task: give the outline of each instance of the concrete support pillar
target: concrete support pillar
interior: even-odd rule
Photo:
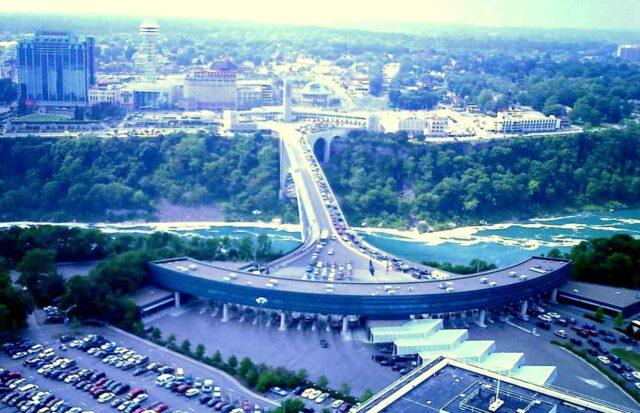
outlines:
[[[286,330],[286,314],[284,311],[279,314],[280,318],[279,332],[280,331],[282,331]]]
[[[323,157],[322,163],[329,163],[330,153],[331,140],[329,139],[325,139],[326,144],[325,142]]]
[[[174,292],[174,301],[175,307],[179,308],[181,305],[181,297],[179,292]]]
[[[223,303],[222,308],[222,322],[226,322],[229,321],[229,304],[227,303]]]
[[[528,301],[526,300],[522,302],[521,307],[520,313],[521,315],[524,319],[528,319],[527,311],[528,309]]]
[[[557,289],[553,289],[551,293],[551,301],[554,303],[558,302],[557,301]]]
[[[484,328],[486,327],[485,320],[486,313],[484,309],[478,313],[478,319],[476,320],[476,324],[481,327]]]
[[[341,333],[343,334],[347,334],[349,332],[348,323],[348,317],[346,316],[345,315],[342,319],[342,329]]]

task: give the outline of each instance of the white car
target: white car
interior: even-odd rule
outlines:
[[[539,318],[539,319],[543,321],[550,322],[552,321],[552,318],[550,316],[546,315],[541,315],[537,317]]]
[[[43,346],[40,344],[36,344],[27,350],[28,353],[31,354],[39,353],[41,350],[42,352]]]
[[[79,376],[74,374],[75,375],[70,375],[66,377],[65,376],[64,382],[67,383],[74,383],[79,380]]]
[[[551,312],[547,313],[548,316],[552,318],[559,319],[561,318],[561,315],[555,312]]]
[[[567,334],[564,330],[559,330],[554,333],[554,334],[559,337],[562,338],[567,338],[568,335]]]
[[[338,408],[344,403],[344,401],[340,399],[336,399],[338,400],[333,400],[335,401],[331,404],[331,408],[337,409]]]
[[[632,376],[637,379],[640,379],[640,372],[638,371],[634,371],[630,373],[632,374]]]
[[[329,394],[327,393],[321,393],[320,395],[316,397],[315,402],[319,404],[325,401],[329,396]]]
[[[114,398],[115,395],[112,393],[108,392],[100,395],[97,400],[100,403],[105,403]]]
[[[193,397],[200,393],[200,390],[196,388],[189,388],[185,393],[186,396],[189,397]]]
[[[148,395],[145,393],[141,393],[133,399],[133,402],[136,403],[140,403],[148,398]]]
[[[16,352],[16,353],[11,356],[11,357],[13,360],[17,360],[21,358],[26,357],[28,354],[25,352]]]
[[[219,386],[214,386],[216,387],[213,387],[212,397],[215,398],[219,398],[222,396],[221,389]]]
[[[610,360],[607,357],[603,356],[598,356],[597,359],[602,363],[606,365],[610,364]]]

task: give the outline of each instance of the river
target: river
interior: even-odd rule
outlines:
[[[465,264],[475,257],[502,266],[521,261],[533,255],[545,253],[555,247],[565,252],[583,240],[595,237],[608,237],[616,233],[626,233],[640,238],[640,208],[619,211],[582,213],[566,216],[533,219],[520,222],[464,227],[424,234],[412,232],[373,228],[358,228],[358,232],[371,244],[397,256],[416,261],[429,260]],[[266,234],[270,236],[274,250],[286,252],[293,250],[301,241],[299,226],[255,223],[187,222],[174,223],[114,224],[105,223],[93,224],[63,223],[65,225],[97,228],[108,233],[150,233],[156,231],[163,231],[185,236],[222,237],[239,238]],[[20,222],[0,223],[0,228],[15,225],[35,225],[44,223]]]

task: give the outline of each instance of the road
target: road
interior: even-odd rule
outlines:
[[[312,248],[287,260],[280,260],[277,268],[272,269],[274,275],[304,274],[314,252],[318,255],[317,260],[327,263],[346,264],[350,262],[353,268],[353,280],[370,282],[407,281],[413,281],[412,277],[400,271],[386,268],[385,264],[379,261],[373,260],[367,255],[344,241],[334,227],[331,215],[338,216],[346,223],[340,211],[318,163],[302,132],[298,130],[300,124],[290,123],[268,122],[264,127],[275,131],[283,141],[291,166],[291,174],[308,222],[311,241],[312,245],[319,240],[321,230],[329,231],[330,236],[324,243],[324,247],[317,252]],[[376,276],[371,275],[369,269],[369,261],[372,261]],[[328,186],[324,194],[320,187],[322,181]],[[337,206],[332,212],[329,211],[328,202]]]

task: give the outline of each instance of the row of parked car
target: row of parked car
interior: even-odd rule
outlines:
[[[15,407],[16,411],[28,413],[94,413],[90,410],[85,410],[79,406],[74,406],[67,400],[57,397],[51,392],[41,388],[37,385],[24,378],[19,372],[6,370],[0,368],[0,403],[10,407]]]
[[[617,334],[613,332],[602,328],[598,329],[595,324],[587,323],[580,324],[573,317],[565,317],[557,312],[547,311],[541,306],[535,306],[528,311],[530,316],[535,316],[538,321],[536,325],[545,330],[550,330],[552,323],[564,327],[569,327],[566,329],[555,330],[554,335],[562,339],[569,340],[574,346],[579,347],[586,346],[587,353],[599,362],[610,369],[635,387],[640,389],[640,372],[635,370],[617,356],[612,354],[606,347],[604,343],[611,344],[623,343],[627,345],[634,346],[637,344],[636,340],[625,335]],[[576,336],[572,337],[570,332],[574,332]]]
[[[223,400],[221,388],[214,385],[213,380],[194,377],[185,373],[183,368],[170,366],[149,360],[148,356],[139,353],[133,350],[110,341],[99,335],[89,335],[82,338],[73,338],[68,345],[95,357],[100,358],[102,362],[124,370],[130,370],[133,376],[156,375],[155,383],[158,387],[162,387],[180,396],[191,398],[202,396],[199,401],[203,404],[225,413],[231,412],[238,413],[261,413],[263,409],[258,405],[251,406],[245,399],[240,406],[230,401]],[[155,411],[164,411],[159,409],[164,409],[164,405],[159,407],[154,407]]]

